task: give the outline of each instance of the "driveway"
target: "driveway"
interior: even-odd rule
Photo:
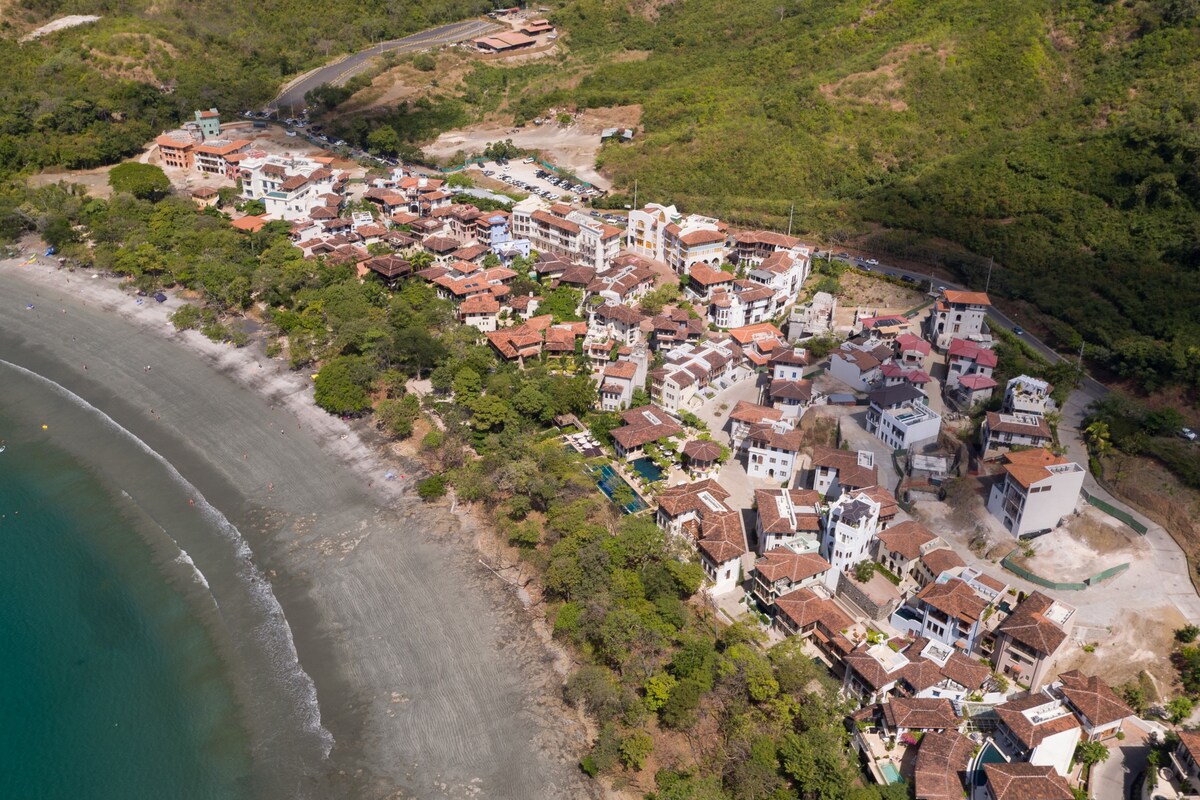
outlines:
[[[1126,739],[1122,741],[1110,741],[1110,757],[1092,768],[1092,797],[1098,800],[1128,800],[1130,793],[1134,779],[1146,768],[1149,746],[1146,740],[1146,733],[1134,725],[1126,725]]]

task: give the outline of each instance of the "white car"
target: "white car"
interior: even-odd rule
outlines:
[[[297,132],[293,130],[289,130],[285,132],[285,135],[289,137],[295,137],[297,136]]]
[[[865,263],[872,266],[880,265],[878,259],[871,258],[866,260]]]
[[[1195,441],[1197,438],[1197,434],[1194,430],[1186,427],[1180,429],[1180,436],[1190,441]]]

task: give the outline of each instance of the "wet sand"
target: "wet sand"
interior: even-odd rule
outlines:
[[[598,796],[600,787],[581,776],[575,764],[587,742],[584,726],[559,700],[562,676],[555,668],[555,655],[533,632],[533,616],[501,581],[478,563],[471,521],[443,506],[428,506],[415,497],[412,464],[385,464],[353,428],[314,407],[308,373],[294,374],[253,346],[240,350],[174,331],[165,317],[178,301],[137,303],[108,280],[15,261],[0,261],[0,357],[45,376],[86,399],[163,456],[241,531],[271,584],[291,626],[301,666],[314,680],[323,723],[336,740],[330,759],[298,781],[297,796],[550,798]],[[407,479],[384,480],[389,468]]]

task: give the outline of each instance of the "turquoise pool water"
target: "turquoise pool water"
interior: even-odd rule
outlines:
[[[650,482],[654,482],[662,479],[663,475],[662,471],[653,460],[647,457],[643,457],[632,462],[632,466],[635,471],[645,479]]]
[[[608,465],[603,465],[598,468],[589,468],[590,472],[597,477],[597,486],[611,501],[614,497],[615,492],[623,486],[629,488],[633,495],[633,501],[621,507],[625,514],[631,514],[649,508],[646,504],[627,482]]]
[[[991,740],[985,743],[975,761],[975,785],[982,786],[986,781],[986,776],[982,766],[988,764],[1007,763],[1003,755]]]
[[[896,765],[889,761],[885,761],[880,764],[881,771],[887,783],[892,784],[899,783],[902,779],[898,769]]]

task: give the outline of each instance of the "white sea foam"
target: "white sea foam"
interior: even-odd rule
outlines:
[[[62,385],[16,364],[0,359],[0,363],[51,388],[54,392],[100,418],[109,428],[125,437],[158,462],[178,485],[185,489],[205,518],[234,548],[239,565],[238,578],[251,588],[256,611],[265,621],[255,629],[276,671],[276,676],[301,715],[305,729],[318,737],[322,748],[322,757],[328,757],[334,743],[332,735],[323,727],[314,682],[300,665],[291,630],[282,609],[269,583],[253,561],[253,552],[237,528],[217,509],[210,504],[191,483],[187,481],[169,461],[130,431]],[[176,542],[179,552],[176,561],[190,565],[198,582],[208,590],[208,581],[186,552]],[[121,493],[133,500],[123,489]]]

